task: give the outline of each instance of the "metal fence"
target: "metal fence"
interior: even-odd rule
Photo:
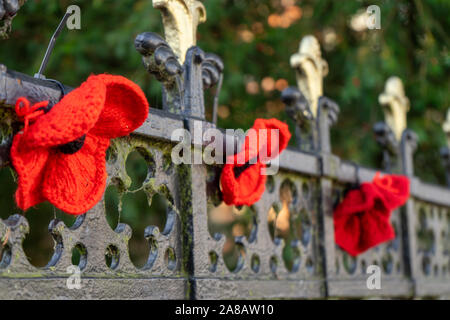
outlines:
[[[291,63],[297,74],[298,88],[290,87],[281,94],[286,109],[297,125],[295,135],[297,146],[281,153],[279,173],[268,178],[266,190],[260,201],[251,207],[228,207],[221,202],[219,185],[220,165],[192,164],[173,164],[170,155],[175,142],[170,140],[174,129],[184,128],[191,132],[200,125],[203,131],[216,125],[205,119],[204,91],[212,87],[220,88],[223,66],[220,58],[195,46],[196,24],[205,20],[205,9],[200,2],[193,0],[172,1],[154,1],[154,6],[162,10],[166,40],[153,33],[143,33],[136,38],[135,44],[148,70],[163,86],[163,110],[151,109],[147,122],[130,136],[113,140],[107,156],[108,185],[120,191],[120,196],[130,190],[131,180],[125,169],[125,162],[131,152],[138,151],[148,164],[148,174],[141,187],[150,201],[157,193],[168,201],[164,229],[149,225],[144,231],[150,247],[147,262],[139,269],[130,261],[128,244],[132,231],[131,227],[120,222],[114,231],[106,221],[105,200],[100,201],[93,209],[78,218],[72,227],[68,227],[61,221],[53,220],[48,228],[55,242],[53,257],[45,268],[36,268],[27,261],[22,245],[29,229],[27,219],[20,213],[0,221],[0,238],[4,241],[0,265],[0,298],[5,299],[98,299],[220,299],[364,297],[450,297],[450,189],[425,183],[414,176],[413,155],[416,145],[416,135],[406,128],[407,100],[399,78],[389,79],[379,101],[385,107],[386,123],[377,123],[374,128],[377,139],[384,151],[383,171],[406,174],[411,180],[411,196],[407,203],[391,216],[397,237],[354,258],[342,251],[334,242],[333,209],[348,184],[371,180],[378,169],[364,168],[333,155],[330,140],[330,127],[338,120],[339,106],[323,95],[322,80],[329,68],[321,57],[319,43],[310,35],[301,40],[299,52],[292,56]],[[32,102],[47,100],[53,103],[59,100],[60,89],[56,84],[19,73],[0,65],[0,96],[2,139],[0,147],[0,165],[9,166],[9,147],[17,127],[12,107],[18,97],[25,95]],[[72,248],[80,251],[81,289],[68,289],[66,282],[70,274],[67,268],[72,265]],[[381,268],[381,289],[372,290],[367,287],[366,267],[374,264]],[[222,231],[213,220],[217,212],[228,214],[228,224],[239,226],[231,233]],[[200,153],[205,142],[193,139],[192,150]],[[236,147],[235,138],[224,134],[224,143]],[[443,163],[449,163],[449,148],[442,148]],[[224,252],[233,252],[232,264],[225,262]],[[285,226],[278,221],[283,213]]]

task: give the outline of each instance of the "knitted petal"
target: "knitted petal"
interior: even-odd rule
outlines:
[[[41,190],[41,185],[45,167],[49,154],[48,150],[44,148],[29,148],[24,142],[24,137],[22,133],[15,134],[10,152],[12,163],[18,175],[18,187],[15,196],[17,204],[22,210],[27,210],[28,208],[46,200],[42,195]]]
[[[45,179],[43,185],[43,194],[51,203],[65,212],[76,215],[84,213],[95,205],[102,197],[105,187],[107,175],[105,164],[106,151],[109,145],[109,139],[101,138],[87,133],[83,147],[77,152],[73,154],[65,154],[56,150],[52,150],[45,173]]]
[[[255,164],[238,165],[233,163],[228,163],[224,165],[221,175],[221,182],[223,199],[227,205],[251,205],[258,201],[264,192],[265,188],[266,175],[263,175],[261,171],[265,169],[265,165],[259,162]],[[242,170],[244,170],[239,174],[235,174]]]
[[[376,191],[371,183],[362,183],[359,189],[355,189],[348,191],[343,200],[338,206],[335,211],[339,211],[343,216],[347,216],[352,215],[359,212],[363,212],[368,210],[373,207],[376,195]]]
[[[357,214],[349,216],[342,224],[335,223],[335,240],[338,245],[352,256],[356,256],[375,246],[392,239],[396,236],[388,218],[378,215],[375,209],[370,209],[363,214]]]
[[[334,219],[335,235],[335,241],[340,247],[351,255],[355,256],[362,252],[361,251],[359,245],[362,232],[361,228],[360,217],[356,215],[347,216],[346,218],[342,219],[338,219],[339,213],[337,215],[335,211]]]
[[[96,124],[91,133],[107,138],[113,138],[127,135],[142,125],[148,115],[149,106],[146,97],[138,85],[127,79],[121,76],[117,76],[102,74],[103,75],[91,76],[91,77],[103,82],[106,86],[106,97],[105,106]]]
[[[31,125],[25,134],[26,138],[26,143],[31,147],[50,147],[65,144],[79,138],[93,128],[96,123],[105,104],[106,90],[105,84],[94,77],[91,76],[76,89],[64,96],[62,100],[53,106],[49,112],[37,118],[33,125]]]

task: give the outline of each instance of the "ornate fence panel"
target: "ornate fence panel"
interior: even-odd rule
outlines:
[[[130,226],[119,222],[114,230],[106,220],[107,207],[115,207],[120,212],[120,205],[100,202],[91,210],[78,218],[71,227],[56,219],[50,223],[49,230],[54,240],[54,255],[46,267],[38,269],[29,263],[21,246],[30,228],[25,215],[16,214],[0,222],[0,237],[3,243],[0,266],[0,299],[122,298],[135,299],[311,298],[342,297],[450,297],[450,189],[425,183],[414,176],[412,156],[416,146],[416,135],[406,128],[406,113],[410,105],[399,78],[390,78],[379,100],[385,111],[386,122],[376,124],[374,128],[377,139],[384,151],[383,171],[406,174],[411,179],[411,196],[406,205],[393,213],[392,221],[397,237],[354,258],[342,251],[334,242],[333,208],[349,184],[371,180],[377,170],[362,167],[333,155],[330,140],[330,127],[338,120],[339,106],[324,95],[322,78],[328,73],[328,65],[322,58],[317,40],[311,36],[304,37],[297,53],[292,56],[291,63],[297,75],[297,87],[286,88],[281,97],[288,113],[296,123],[296,147],[286,150],[280,157],[280,172],[269,177],[262,199],[251,207],[226,206],[222,201],[219,181],[221,164],[179,164],[172,162],[171,153],[178,140],[170,139],[175,129],[188,129],[193,139],[189,144],[195,158],[209,142],[202,139],[207,130],[217,126],[205,119],[204,91],[215,86],[219,92],[224,67],[220,58],[195,46],[196,26],[207,18],[204,6],[196,0],[153,1],[154,7],[162,10],[166,40],[153,33],[142,33],[135,40],[136,49],[143,57],[145,68],[163,84],[163,110],[151,109],[147,121],[129,137],[113,140],[107,156],[108,188],[116,189],[119,199],[138,190],[144,193],[149,204],[157,194],[169,203],[163,214],[165,223],[163,229],[153,225],[146,226],[145,237],[150,247],[144,267],[137,268],[129,258],[129,241],[133,232]],[[31,102],[48,100],[53,103],[59,100],[60,89],[55,83],[27,76],[0,65],[0,100],[2,140],[0,147],[0,164],[9,166],[9,151],[13,134],[19,130],[12,107],[19,96],[27,96]],[[145,180],[134,189],[124,163],[134,150],[146,160],[147,172]],[[71,254],[73,247],[80,251],[81,289],[68,289],[66,282],[70,278]],[[368,265],[379,265],[382,273],[382,289],[372,291],[366,286]],[[224,133],[219,144],[237,150],[237,138]],[[443,148],[441,152],[445,164],[449,163],[449,148]]]

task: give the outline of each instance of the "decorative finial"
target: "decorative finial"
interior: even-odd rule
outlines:
[[[383,93],[379,95],[379,102],[383,107],[385,117],[385,121],[392,130],[397,140],[400,141],[403,133],[407,126],[407,120],[406,115],[410,107],[410,103],[408,98],[406,97],[403,84],[400,78],[396,77],[390,77],[387,81],[385,85],[385,89]]]
[[[313,35],[307,35],[301,41],[299,47],[299,52],[291,56],[290,61],[291,67],[296,68],[297,83],[300,90],[305,96],[309,103],[311,111],[314,117],[317,117],[318,100],[323,94],[323,79],[328,73],[328,64],[322,57],[319,42]]]
[[[196,33],[198,24],[206,21],[206,10],[203,4],[197,0],[153,0],[153,7],[160,10],[162,15],[165,35],[166,40],[182,64],[184,62],[186,53],[190,47],[196,44]]]
[[[450,148],[450,107],[447,112],[446,120],[443,124],[443,130],[445,133],[447,137],[447,143],[449,150]]]

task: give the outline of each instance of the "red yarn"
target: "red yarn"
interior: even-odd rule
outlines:
[[[286,147],[291,136],[287,125],[276,119],[256,119],[252,128],[256,130],[256,143],[247,135],[239,153],[231,157],[231,161],[227,161],[222,170],[220,180],[222,188],[223,201],[228,205],[246,205],[250,206],[259,200],[264,192],[266,179],[265,170],[266,166],[263,160],[268,160],[276,158]],[[279,138],[276,144],[272,145],[271,141],[272,129],[279,129]],[[267,155],[266,159],[261,159],[260,153],[267,145]],[[245,164],[238,164],[238,157],[245,160]],[[267,129],[267,134],[264,135],[259,129]]]
[[[335,231],[335,241],[343,250],[347,251],[350,255],[355,256],[381,243],[395,238],[395,232],[390,222],[391,212],[405,203],[409,197],[409,180],[407,177],[398,175],[385,175],[381,179],[378,172],[372,182],[361,184],[360,188],[348,192],[342,202],[338,205],[333,214]]]
[[[148,101],[139,86],[124,77],[103,74],[90,76],[82,85],[65,96],[46,113],[37,109],[46,106],[49,102],[41,102],[31,107],[25,98],[19,98],[16,104],[16,111],[25,123],[24,129],[14,136],[11,152],[12,162],[19,176],[16,200],[19,207],[24,210],[46,200],[67,213],[78,215],[90,209],[101,199],[105,186],[107,177],[105,163],[106,151],[112,138],[127,135],[140,126],[148,116]],[[58,148],[76,140],[85,136],[81,149],[71,154],[64,153]],[[35,121],[29,126],[29,120]]]

